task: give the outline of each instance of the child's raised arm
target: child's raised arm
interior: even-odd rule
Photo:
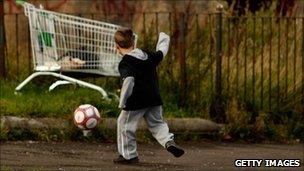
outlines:
[[[163,58],[165,57],[168,51],[169,47],[170,39],[169,35],[166,34],[162,32],[158,34],[160,35],[159,36],[156,48],[156,51],[161,51],[163,54]]]

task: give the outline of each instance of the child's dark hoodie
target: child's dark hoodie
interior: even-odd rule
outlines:
[[[159,50],[155,52],[144,51],[140,49],[134,49],[129,53],[124,55],[119,65],[119,71],[122,79],[126,85],[123,85],[122,89],[127,88],[126,93],[126,98],[121,97],[121,101],[123,110],[137,110],[149,107],[158,106],[163,104],[161,98],[159,91],[158,78],[157,73],[157,69],[156,71],[157,66],[163,58],[163,52]],[[126,82],[125,79],[129,79]]]

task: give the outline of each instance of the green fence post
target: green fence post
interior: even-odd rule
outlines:
[[[218,8],[216,14],[216,47],[215,58],[216,64],[215,83],[215,95],[213,103],[211,107],[210,115],[216,122],[223,123],[226,121],[225,115],[224,104],[223,106],[222,86],[222,31],[223,33],[222,24],[223,21],[222,16],[222,8]]]

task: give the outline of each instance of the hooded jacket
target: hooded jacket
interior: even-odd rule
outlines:
[[[137,110],[149,107],[158,106],[163,104],[161,98],[159,91],[157,72],[156,69],[158,65],[162,60],[168,51],[170,39],[169,36],[164,33],[160,33],[159,38],[155,52],[144,51],[137,48],[128,53],[124,55],[119,65],[119,72],[123,83],[121,91],[119,106],[121,108],[124,110]]]

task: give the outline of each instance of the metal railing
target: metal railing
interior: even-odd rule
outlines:
[[[194,116],[200,116],[200,113],[223,113],[230,101],[234,100],[238,102],[238,106],[254,113],[261,111],[270,112],[291,111],[303,109],[304,101],[304,17],[287,17],[249,16],[239,17],[227,16],[221,12],[215,13],[179,13],[161,12],[159,13],[130,13],[123,17],[118,13],[114,14],[74,14],[82,17],[105,21],[132,27],[139,36],[138,46],[143,48],[154,49],[158,32],[163,31],[169,33],[171,37],[171,47],[168,55],[158,69],[161,89],[165,99],[174,103],[178,103],[179,107],[184,108],[195,113]],[[5,16],[7,22],[6,27],[7,48],[6,59],[6,77],[20,80],[33,71],[27,21],[25,17],[19,14]],[[101,81],[94,78],[93,83]],[[112,85],[118,88],[119,84]]]
[[[285,18],[252,16],[253,17],[227,17],[222,21],[226,27],[223,30],[225,36],[223,38],[224,54],[222,67],[224,71],[225,75],[223,79],[225,87],[225,91],[242,99],[246,102],[251,104],[253,110],[266,110],[271,111],[290,110],[303,105],[303,100],[304,52],[303,43],[304,19],[299,17],[283,17]]]

